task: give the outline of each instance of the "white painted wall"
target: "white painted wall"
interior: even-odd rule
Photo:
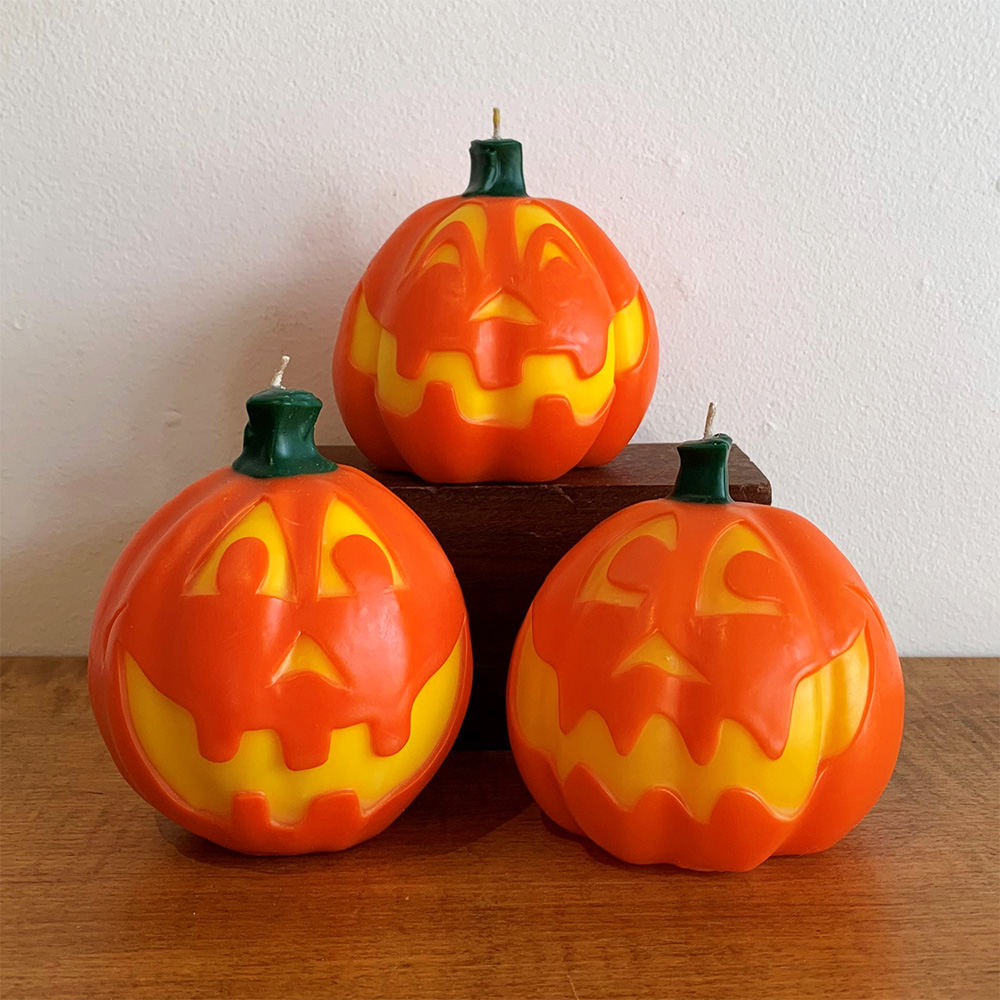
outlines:
[[[994,496],[1000,463],[1000,81],[1000,6],[994,2],[587,2],[281,2],[11,2],[0,5],[4,48],[2,642],[7,653],[81,653],[99,586],[126,539],[156,506],[239,451],[245,397],[263,385],[282,351],[294,356],[288,379],[326,399],[319,438],[344,441],[327,371],[340,310],[371,254],[404,216],[421,204],[465,187],[469,139],[486,135],[493,103],[504,109],[504,132],[524,141],[529,192],[572,200],[593,215],[617,241],[643,282],[658,314],[663,344],[660,382],[640,440],[674,440],[698,433],[709,397],[721,404],[717,428],[729,431],[772,478],[776,503],[801,511],[828,532],[858,567],[883,608],[903,654],[974,654],[1000,651],[1000,553]]]

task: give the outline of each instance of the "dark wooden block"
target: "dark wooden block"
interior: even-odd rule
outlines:
[[[424,520],[451,559],[464,594],[469,614],[474,657],[474,680],[469,710],[456,746],[466,749],[496,749],[508,747],[504,699],[508,663],[516,635],[536,591],[561,556],[600,521],[628,505],[668,495],[678,471],[678,456],[674,444],[632,444],[612,463],[599,468],[575,469],[557,481],[540,484],[515,483],[431,484],[407,474],[378,470],[353,446],[323,446],[318,450],[336,462],[358,467],[392,490]],[[767,478],[735,444],[730,456],[730,482],[732,499],[770,505],[772,492]]]

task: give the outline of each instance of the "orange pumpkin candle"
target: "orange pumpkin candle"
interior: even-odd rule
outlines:
[[[903,726],[903,686],[899,660],[881,614],[855,570],[824,534],[792,511],[729,500],[727,466],[730,438],[717,435],[679,446],[682,467],[672,497],[638,504],[609,517],[576,545],[550,573],[531,605],[515,646],[508,681],[508,726],[521,776],[544,811],[563,828],[585,835],[622,860],[639,863],[665,862],[702,870],[747,870],[774,854],[803,854],[827,849],[860,821],[879,797],[894,768]]]
[[[89,660],[90,697],[101,732],[121,773],[148,802],[185,828],[230,848],[254,854],[289,854],[345,848],[377,833],[395,819],[427,782],[453,744],[469,698],[471,670],[467,617],[457,580],[443,551],[417,516],[390,492],[357,469],[333,465],[317,453],[312,430],[322,403],[310,393],[282,388],[279,372],[270,388],[249,398],[243,453],[231,467],[217,470],[172,499],[142,526],[120,556],[101,594],[92,630]]]
[[[551,480],[578,465],[599,465],[612,459],[630,439],[645,413],[656,379],[658,352],[655,321],[638,281],[613,243],[587,215],[566,202],[528,197],[524,185],[521,143],[495,137],[471,143],[471,181],[464,194],[429,203],[405,220],[374,257],[350,299],[342,320],[333,361],[334,390],[348,431],[368,458],[383,468],[412,471],[431,481]]]

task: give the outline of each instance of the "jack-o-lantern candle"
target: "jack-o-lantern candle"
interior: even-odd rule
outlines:
[[[855,570],[827,537],[808,521],[790,511],[729,500],[727,467],[730,438],[718,435],[680,446],[681,470],[672,497],[631,506],[601,523],[559,562],[536,595],[516,642],[509,675],[507,712],[511,741],[520,772],[539,805],[556,823],[632,863],[668,863],[700,870],[748,870],[773,855],[820,852],[844,836],[871,808],[889,780],[899,750],[903,721],[903,685],[899,661],[882,616]]]
[[[450,563],[422,520],[390,492],[357,469],[331,464],[314,449],[312,429],[322,403],[309,392],[281,388],[279,372],[270,388],[249,398],[244,450],[232,467],[218,470],[183,491],[142,525],[113,568],[98,603],[89,650],[90,695],[100,730],[120,771],[137,792],[169,818],[211,841],[250,854],[289,854],[342,849],[377,834],[398,816],[430,778],[452,745],[467,705],[472,678],[465,604]]]
[[[612,459],[627,444],[643,417],[656,381],[658,348],[654,318],[635,275],[606,234],[584,213],[566,202],[528,197],[523,180],[521,143],[492,137],[471,143],[472,178],[464,194],[429,203],[405,220],[376,254],[349,300],[340,328],[333,361],[334,388],[347,429],[366,456],[382,468],[411,471],[430,481],[551,480],[578,465],[600,465]]]

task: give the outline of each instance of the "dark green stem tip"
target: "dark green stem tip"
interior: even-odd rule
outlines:
[[[526,197],[522,158],[522,145],[517,140],[495,138],[484,140],[473,140],[470,147],[471,170],[469,185],[463,193],[464,197],[485,196],[508,197]]]
[[[311,392],[284,388],[279,385],[270,387],[251,396],[246,404],[249,420],[245,428],[243,452],[231,466],[235,471],[254,478],[273,478],[330,472],[337,468],[336,464],[325,458],[317,451],[314,440],[314,427],[323,403]]]
[[[674,500],[696,503],[721,504],[730,502],[728,467],[728,461],[732,440],[727,434],[716,434],[699,440],[685,442],[677,446],[680,459],[680,468],[674,488],[670,496]]]

